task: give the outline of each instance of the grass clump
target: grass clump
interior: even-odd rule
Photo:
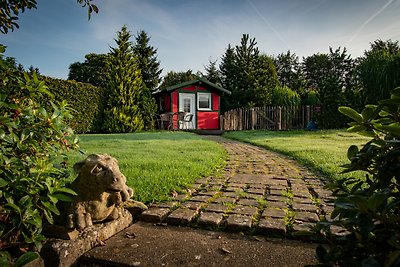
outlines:
[[[227,156],[226,152],[221,146],[214,142],[202,138],[194,134],[183,132],[148,132],[144,133],[118,134],[103,135],[105,134],[85,135],[80,136],[80,148],[84,150],[86,155],[81,155],[75,154],[71,156],[76,161],[84,159],[88,155],[94,153],[106,153],[113,156],[118,160],[121,171],[127,178],[127,184],[135,189],[135,199],[146,203],[150,203],[164,201],[170,199],[170,193],[174,191],[181,193],[187,188],[191,186],[196,179],[210,175],[217,170],[222,168]]]

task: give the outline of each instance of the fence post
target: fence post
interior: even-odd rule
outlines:
[[[282,128],[282,109],[281,107],[277,107],[277,130],[281,130]]]

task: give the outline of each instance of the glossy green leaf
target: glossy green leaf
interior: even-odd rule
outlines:
[[[39,255],[37,253],[33,252],[27,252],[25,253],[19,257],[15,263],[15,267],[21,267],[39,258]]]
[[[5,186],[8,185],[8,182],[6,181],[2,178],[0,178],[0,188]]]
[[[58,192],[65,193],[76,196],[77,194],[76,192],[69,188],[64,187],[62,188],[57,188],[55,191],[54,189],[54,193],[60,193]]]
[[[47,201],[41,201],[42,205],[50,211],[57,215],[61,214],[60,213],[56,206],[55,206],[49,202]]]
[[[366,127],[362,125],[356,125],[351,127],[350,127],[346,130],[349,132],[358,132],[365,131],[366,129]]]
[[[351,159],[354,158],[357,154],[359,151],[358,147],[355,145],[353,145],[349,147],[347,152],[347,156],[349,160],[353,160]]]
[[[341,106],[340,108],[339,106],[339,111],[343,114],[347,116],[360,123],[364,122],[363,121],[363,118],[358,112],[353,109],[349,107]]]

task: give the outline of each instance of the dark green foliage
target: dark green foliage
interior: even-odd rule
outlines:
[[[160,75],[162,71],[160,68],[160,63],[157,59],[157,51],[154,47],[149,45],[150,39],[146,32],[142,30],[142,31],[138,32],[135,37],[136,41],[133,47],[133,52],[137,58],[138,66],[141,71],[142,79],[146,87],[151,91],[155,90],[161,81]]]
[[[279,54],[275,59],[274,57],[274,62],[276,69],[278,79],[281,86],[285,86],[297,92],[301,92],[302,82],[302,76],[299,59],[294,53],[292,54],[289,49],[288,53],[283,53]]]
[[[132,50],[132,43],[130,42],[131,34],[124,25],[119,33],[117,33],[116,48],[111,48],[109,59],[107,63],[107,90],[109,97],[104,114],[104,131],[112,133],[131,132],[143,130],[146,126],[151,125],[152,116],[156,108],[155,101],[150,92],[146,87],[142,80],[140,70],[137,64],[137,59]]]
[[[371,50],[365,52],[364,57],[361,58],[357,69],[357,73],[361,82],[363,89],[362,91],[363,95],[364,103],[374,103],[382,99],[389,97],[391,89],[400,86],[400,48],[399,43],[390,41],[385,42],[378,40],[371,44]]]
[[[17,22],[20,11],[22,14],[26,9],[30,9],[34,8],[36,9],[37,4],[37,0],[2,0],[0,3],[0,33],[7,34],[9,29],[12,31],[16,28],[20,28]],[[92,3],[92,0],[77,0],[77,2],[83,6],[88,8],[88,18],[90,18],[92,12],[98,13],[98,7]]]
[[[21,72],[3,59],[4,46],[0,46],[0,203],[0,263],[7,266],[10,258],[18,256],[15,252],[40,249],[41,245],[44,240],[42,233],[42,226],[44,222],[53,223],[53,215],[59,214],[56,204],[61,200],[68,200],[75,193],[65,187],[69,173],[68,157],[66,151],[77,148],[77,140],[74,136],[72,129],[64,122],[70,115],[66,103],[62,102],[58,105],[51,103],[51,108],[46,109],[35,100],[49,93],[44,81],[40,80],[36,74],[31,75]],[[35,255],[28,253],[20,257],[15,264],[22,264],[33,259]]]
[[[71,64],[69,68],[69,72],[68,77],[69,80],[74,80],[78,82],[89,83],[95,86],[105,88],[106,84],[106,70],[107,54],[97,54],[91,53],[86,55],[85,56],[85,60],[83,63],[77,62]]]
[[[217,67],[217,60],[213,61],[209,60],[209,64],[206,66],[205,67],[206,75],[205,73],[204,78],[211,82],[220,86],[221,86],[221,82],[220,73]]]
[[[321,236],[330,244],[325,248],[320,246],[317,250],[319,261],[325,265],[344,266],[400,266],[400,260],[400,175],[400,87],[391,92],[391,98],[379,101],[379,105],[367,105],[360,114],[350,107],[340,107],[340,111],[353,120],[348,131],[355,132],[371,137],[371,140],[359,149],[356,145],[350,147],[347,154],[351,163],[344,166],[344,172],[362,171],[366,173],[365,180],[353,179],[346,179],[333,182],[330,186],[337,198],[335,202],[335,208],[331,216],[333,220],[319,224]],[[344,230],[341,235],[334,235],[332,231]]]
[[[321,111],[317,117],[319,127],[324,128],[343,128],[347,120],[337,110],[339,106],[349,104],[353,106],[357,99],[353,89],[356,88],[354,77],[354,62],[347,53],[348,50],[339,48],[335,50],[330,48],[330,54],[315,54],[304,59],[302,68],[307,89],[316,92],[321,106]],[[307,101],[305,97],[303,101]]]
[[[97,133],[102,131],[102,122],[104,114],[105,98],[105,93],[103,88],[97,87],[86,83],[82,83],[73,81],[69,81],[47,77],[42,77],[46,84],[49,90],[54,96],[54,101],[60,102],[62,101],[66,101],[71,109],[71,114],[73,115],[73,119],[68,119],[66,120],[69,126],[77,133]],[[48,96],[43,96],[38,100],[47,108],[51,108],[50,102]]]
[[[161,89],[163,89],[179,84],[196,79],[197,78],[195,74],[193,74],[192,70],[189,70],[185,72],[178,72],[170,71],[164,76],[162,84],[160,86]]]
[[[8,33],[8,30],[14,30],[14,28],[19,28],[19,25],[15,22],[18,20],[18,16],[21,11],[22,13],[27,9],[37,8],[36,7],[37,3],[36,0],[30,0],[12,1],[6,0],[8,1],[3,1],[0,5],[0,32],[4,34]]]
[[[266,55],[260,55],[255,38],[251,39],[248,34],[244,34],[241,40],[241,44],[233,48],[229,45],[223,57],[220,66],[221,79],[222,87],[232,92],[231,96],[224,96],[222,103],[222,110],[227,110],[240,107],[248,106],[263,106],[271,104],[271,91],[278,83],[275,67],[272,59]]]

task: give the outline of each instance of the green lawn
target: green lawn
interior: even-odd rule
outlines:
[[[272,150],[289,156],[295,159],[300,163],[322,173],[326,177],[334,179],[351,176],[361,177],[362,173],[340,174],[342,170],[341,165],[349,163],[347,156],[347,149],[351,144],[360,145],[365,143],[370,139],[356,134],[346,132],[346,130],[322,130],[320,131],[242,131],[228,132],[223,135],[226,137],[246,142]]]
[[[146,133],[120,134],[101,135],[103,134],[85,135],[80,135],[80,149],[86,152],[86,155],[93,153],[107,153],[118,159],[121,171],[127,176],[127,184],[135,189],[135,199],[147,203],[162,201],[169,198],[173,190],[180,192],[191,185],[195,179],[209,175],[222,167],[227,156],[226,152],[219,144],[202,138],[194,134],[182,132],[150,132]],[[85,158],[85,155],[78,155],[77,153],[72,155],[71,160],[74,162]]]

